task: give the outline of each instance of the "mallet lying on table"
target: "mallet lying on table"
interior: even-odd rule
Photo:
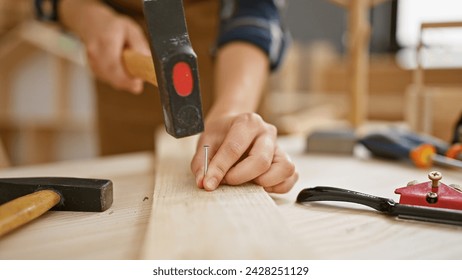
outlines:
[[[102,212],[108,209],[112,205],[113,199],[113,189],[111,180],[98,179],[53,177],[40,177],[38,178],[0,178],[0,237],[26,223],[40,216],[49,210],[68,211]]]

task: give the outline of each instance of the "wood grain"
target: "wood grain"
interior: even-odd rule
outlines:
[[[156,179],[153,200],[153,206],[148,229],[141,257],[145,259],[279,259],[296,258],[300,255],[300,248],[295,245],[296,240],[288,228],[286,223],[270,197],[260,186],[250,184],[241,186],[220,186],[216,191],[210,192],[197,188],[189,167],[190,160],[194,150],[195,138],[174,141],[171,137],[163,135],[159,137],[156,170]]]

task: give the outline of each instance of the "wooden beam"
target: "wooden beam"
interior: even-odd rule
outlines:
[[[348,7],[350,5],[351,1],[355,1],[353,0],[330,0],[330,2],[334,2],[333,3],[343,7]],[[389,0],[368,0],[368,3],[369,7],[373,7],[374,6],[382,3]]]
[[[421,30],[425,29],[436,28],[461,28],[462,26],[462,22],[425,22],[421,23]]]
[[[146,259],[283,259],[300,257],[303,245],[295,243],[297,239],[293,237],[273,200],[260,186],[249,184],[241,186],[222,186],[215,191],[209,192],[196,188],[194,178],[189,168],[190,161],[193,154],[196,138],[190,138],[178,140],[163,133],[157,137],[156,176],[152,211],[141,258]]]
[[[57,57],[63,58],[78,65],[85,65],[85,55],[83,46],[78,40],[71,36],[64,33],[56,26],[32,20],[33,21],[26,22],[19,26],[19,31],[21,39],[40,49],[52,54]]]
[[[369,51],[370,26],[368,17],[369,9],[387,0],[329,0],[332,2],[348,9],[348,53],[351,76],[349,84],[349,90],[351,98],[351,106],[350,121],[353,127],[357,128],[363,124],[367,119],[368,77]]]
[[[2,168],[9,167],[10,165],[9,159],[7,155],[6,150],[4,146],[1,137],[0,139],[0,168]]]
[[[351,108],[350,121],[355,128],[363,124],[367,118],[368,76],[369,52],[368,48],[369,44],[370,28],[368,16],[369,9],[368,0],[352,0],[349,2],[348,27],[348,48],[351,76],[349,88],[351,99]]]

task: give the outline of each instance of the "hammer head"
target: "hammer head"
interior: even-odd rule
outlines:
[[[177,138],[189,136],[202,132],[204,128],[199,83],[197,59],[190,42],[186,25],[182,0],[144,0],[143,8],[146,21],[153,60],[155,68],[163,111],[165,127],[168,133]]]
[[[31,177],[27,178],[0,178],[0,205],[9,201],[40,190],[50,189],[60,194],[61,198],[60,203],[50,210],[67,211],[101,212],[106,210],[112,205],[113,199],[113,189],[111,180],[79,178],[54,177]]]

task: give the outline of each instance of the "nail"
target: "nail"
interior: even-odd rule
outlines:
[[[208,151],[210,146],[209,145],[205,145],[203,146],[204,150],[204,179],[208,170]]]

